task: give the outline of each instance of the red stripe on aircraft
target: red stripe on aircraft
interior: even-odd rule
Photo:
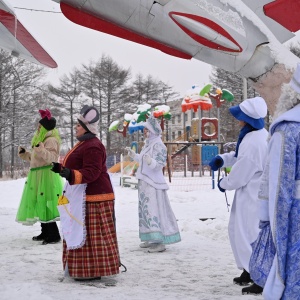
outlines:
[[[300,30],[300,15],[299,17],[300,9],[300,1],[298,0],[276,0],[264,6],[264,11],[265,15],[271,18],[289,30],[293,32]]]
[[[37,61],[44,65],[52,68],[56,68],[57,64],[41,46],[18,20],[17,21],[15,16],[3,10],[0,10],[0,21],[17,40],[26,48]]]
[[[229,33],[220,26],[214,22],[206,18],[201,17],[196,15],[189,14],[176,12],[170,12],[169,14],[173,21],[187,34],[196,41],[201,44],[207,47],[217,50],[232,52],[242,52],[242,48],[240,46],[233,38]],[[210,28],[226,38],[235,44],[240,49],[238,50],[225,47],[215,42],[213,42],[199,35],[188,29],[178,22],[172,15],[176,15],[185,17],[191,19],[204,25]]]
[[[148,46],[162,51],[163,52],[173,56],[185,59],[190,59],[193,57],[191,55],[163,44],[159,42],[146,37],[115,24],[99,18],[63,2],[60,3],[61,10],[66,17],[73,22],[82,26],[92,29],[115,36],[121,38],[140,44]]]

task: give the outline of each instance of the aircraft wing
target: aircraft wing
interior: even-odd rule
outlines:
[[[243,1],[266,25],[270,30],[276,37],[282,43],[294,37],[293,32],[300,30],[300,24],[299,15],[300,5],[299,1],[293,0],[279,0],[275,1],[265,0],[243,0]]]
[[[20,22],[17,18],[13,10],[4,0],[0,0],[0,48],[1,48],[9,52],[13,55],[18,57],[19,56],[29,61],[46,66],[52,68],[56,68],[57,64],[30,33],[27,30]]]
[[[281,43],[293,37],[295,32],[300,29],[300,19],[297,15],[300,10],[300,0],[230,0],[226,1],[216,0],[133,0],[129,1],[119,0],[51,0],[59,3],[63,14],[74,23],[141,44],[158,49],[168,54],[185,59],[197,59],[232,72],[237,72],[245,77],[256,78],[265,73],[273,67],[277,60],[272,55],[271,45],[274,39]]]

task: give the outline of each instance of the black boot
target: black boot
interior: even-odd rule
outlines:
[[[242,291],[242,295],[248,295],[246,294],[254,295],[258,295],[262,294],[263,290],[263,288],[254,283],[251,286],[243,288]]]
[[[32,240],[37,241],[42,241],[46,238],[47,234],[47,227],[45,223],[41,223],[41,234],[37,236],[34,236],[32,239]]]
[[[47,228],[47,235],[44,239],[43,243],[41,244],[45,245],[48,244],[52,244],[57,243],[61,241],[61,239],[58,228],[56,222],[50,222],[52,223],[47,223],[45,224]]]
[[[242,286],[247,285],[251,283],[253,283],[253,281],[252,281],[249,273],[244,269],[242,275],[241,273],[240,277],[236,277],[233,279],[233,283],[237,284]]]

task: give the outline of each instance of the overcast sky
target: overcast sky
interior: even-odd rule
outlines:
[[[209,77],[211,70],[211,66],[196,60],[185,60],[168,55],[154,49],[131,42],[96,31],[82,27],[73,23],[64,17],[60,12],[60,8],[58,4],[50,0],[9,0],[8,2],[13,6],[20,21],[39,42],[58,64],[58,69],[50,69],[48,78],[53,84],[58,83],[58,79],[64,74],[69,72],[75,67],[79,67],[83,63],[87,63],[92,60],[97,61],[103,53],[111,56],[113,60],[123,67],[131,69],[133,75],[140,73],[146,76],[150,74],[155,78],[159,79],[170,85],[183,96],[188,89],[193,85],[197,84],[201,86],[209,82]],[[35,10],[43,10],[52,12],[40,12]],[[32,9],[32,10],[19,9],[21,8]]]
[[[53,84],[57,84],[59,79],[62,75],[67,74],[75,67],[80,67],[82,63],[88,63],[92,60],[96,61],[100,59],[103,53],[108,55],[121,66],[125,68],[131,68],[133,76],[139,73],[143,74],[144,76],[151,75],[155,78],[163,81],[171,86],[184,97],[186,91],[196,84],[201,87],[208,83],[212,67],[207,64],[194,59],[190,60],[185,60],[168,55],[160,51],[115,37],[77,25],[66,19],[60,11],[60,5],[51,0],[6,0],[13,6],[16,14],[21,22],[39,42],[58,64],[58,68],[49,70],[48,78]]]

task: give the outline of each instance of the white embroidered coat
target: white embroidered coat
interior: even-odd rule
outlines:
[[[137,178],[146,182],[150,185],[157,189],[161,190],[165,190],[170,189],[163,175],[162,169],[166,164],[167,154],[167,150],[160,137],[161,136],[157,136],[148,140],[148,141],[145,145],[140,153],[135,155],[135,160],[139,161],[139,167],[136,174],[136,178]],[[151,157],[151,163],[149,166],[143,159],[146,154]]]
[[[264,299],[269,300],[293,300],[300,299],[300,191],[300,105],[298,105],[278,117],[270,127],[271,139],[269,143],[268,157],[268,161],[265,169],[259,194],[259,199],[261,208],[260,213],[260,219],[263,221],[270,221],[271,230],[276,252],[271,269],[266,282],[263,293]]]

